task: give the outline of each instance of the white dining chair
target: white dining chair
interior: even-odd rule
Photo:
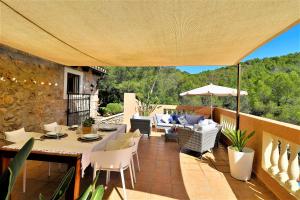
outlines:
[[[100,170],[107,171],[106,182],[107,185],[110,179],[110,172],[113,171],[120,172],[123,191],[124,199],[127,200],[126,185],[125,186],[124,170],[129,169],[131,181],[132,188],[134,189],[134,185],[133,178],[131,163],[132,163],[132,150],[133,146],[131,146],[126,148],[117,150],[107,151],[104,150],[100,151],[96,151],[92,152],[91,157],[91,161],[93,169],[93,178],[94,180],[97,170],[102,171]]]
[[[52,122],[54,123],[45,124],[44,123],[43,128],[45,131],[54,132],[56,128],[58,125],[58,123],[56,122]],[[50,178],[51,172],[51,162],[48,162],[48,175]],[[61,166],[60,167],[61,169]]]
[[[10,141],[11,142],[16,142],[25,141],[30,138],[27,136],[24,128],[22,128],[17,130],[8,132],[4,132],[6,140]],[[26,171],[27,166],[27,162],[25,160],[23,171],[23,187],[22,187],[24,194],[26,191],[26,177],[27,169]]]
[[[116,137],[120,140],[129,139],[129,138],[132,139],[133,143],[132,152],[132,161],[131,159],[132,164],[133,174],[134,182],[136,183],[135,165],[134,164],[134,156],[136,156],[136,160],[138,169],[139,172],[140,170],[140,166],[139,162],[138,149],[139,142],[142,136],[142,135],[139,130],[140,129],[138,129],[133,132],[129,132],[124,134],[120,134]]]
[[[141,136],[137,137],[133,137],[134,142],[133,153],[132,151],[133,156],[136,156],[137,165],[138,167],[138,171],[140,171],[139,157],[138,152],[138,148],[139,142],[141,138]]]

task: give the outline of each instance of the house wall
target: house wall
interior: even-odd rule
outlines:
[[[9,131],[24,127],[26,131],[41,131],[43,124],[50,123],[55,121],[61,124],[66,124],[66,116],[67,100],[63,98],[64,80],[64,66],[56,63],[45,60],[8,47],[0,44],[0,134],[5,131]],[[91,82],[96,86],[98,77],[92,74],[92,72],[84,72],[84,79],[83,92],[97,95],[96,87],[91,93],[90,87]],[[4,77],[4,81],[1,81],[1,77]],[[36,80],[36,84],[32,82]],[[56,82],[58,86],[54,86]]]

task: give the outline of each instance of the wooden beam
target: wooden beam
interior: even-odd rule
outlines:
[[[240,125],[240,113],[239,115],[240,111],[240,91],[241,75],[241,65],[239,62],[237,65],[237,89],[236,104],[236,130],[238,130]]]

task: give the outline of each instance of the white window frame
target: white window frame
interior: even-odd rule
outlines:
[[[64,95],[63,95],[65,100],[66,99],[68,98],[67,91],[68,74],[69,73],[77,75],[79,75],[80,79],[79,77],[79,92],[82,93],[83,89],[83,85],[84,85],[83,81],[84,73],[81,71],[77,71],[79,70],[72,69],[68,67],[64,67]]]

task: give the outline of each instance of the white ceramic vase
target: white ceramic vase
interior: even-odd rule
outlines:
[[[251,177],[252,169],[254,154],[254,150],[246,147],[242,150],[244,151],[242,152],[237,151],[231,146],[228,147],[228,151],[230,170],[231,176],[239,180],[246,181],[250,179]]]

